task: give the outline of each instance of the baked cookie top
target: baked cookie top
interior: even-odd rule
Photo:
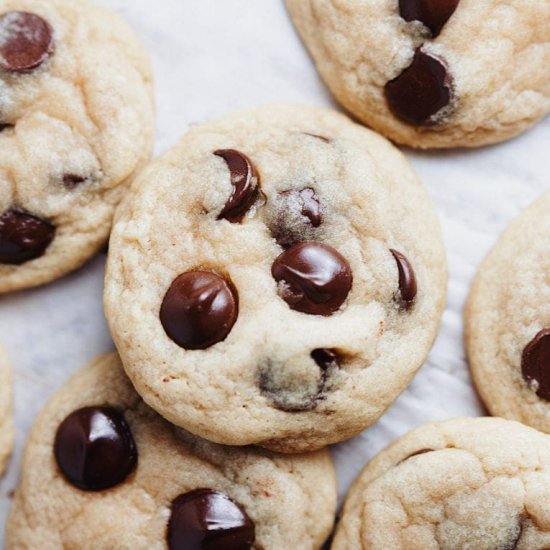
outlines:
[[[463,418],[445,422],[426,425],[414,430],[380,453],[365,469],[353,486],[347,498],[332,550],[380,549],[411,550],[464,549],[488,550],[501,549],[529,550],[550,547],[550,518],[548,513],[550,496],[550,437],[518,423],[496,418]]]
[[[68,0],[0,0],[0,293],[48,282],[79,266],[99,250],[109,235],[114,207],[121,198],[125,185],[150,156],[154,126],[150,70],[148,57],[130,28],[116,15],[87,0],[72,1]]]
[[[0,344],[0,477],[4,471],[13,448],[14,440],[14,431],[12,409],[12,378],[10,362],[6,353]]]
[[[425,359],[437,330],[446,290],[446,264],[438,222],[429,197],[403,156],[385,140],[332,111],[299,105],[269,105],[250,109],[192,129],[176,147],[147,167],[118,211],[111,240],[105,291],[106,314],[127,373],[146,402],[172,422],[217,443],[244,445],[254,443],[287,452],[316,449],[354,435],[376,420],[407,385]]]
[[[550,193],[546,193],[518,216],[502,235],[478,271],[471,290],[465,316],[467,349],[471,370],[479,393],[492,414],[520,421],[544,432],[550,432],[550,308],[548,304],[550,299],[550,259],[547,252],[550,242]]]
[[[7,542],[9,548],[56,550],[60,548],[76,548],[84,550],[208,548],[230,550],[295,548],[299,550],[318,550],[332,526],[336,503],[336,487],[334,469],[328,452],[283,457],[254,448],[235,449],[216,445],[198,439],[166,422],[142,402],[124,373],[117,355],[99,358],[76,374],[49,403],[40,415],[32,431],[24,454],[21,480],[8,521]]]
[[[339,101],[366,124],[395,141],[415,147],[435,147],[476,146],[503,141],[520,133],[550,112],[550,24],[550,3],[546,0],[503,2],[499,0],[335,0],[287,0],[289,11],[324,80]]]

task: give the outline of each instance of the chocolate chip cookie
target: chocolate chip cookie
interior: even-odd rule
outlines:
[[[128,26],[115,15],[86,0],[76,2],[68,0],[0,0],[0,293],[46,283],[80,266],[103,246],[110,231],[113,212],[127,184],[150,155],[154,125],[149,60],[144,50]]]
[[[237,445],[257,444],[284,452],[311,450],[351,437],[373,423],[399,395],[425,360],[437,330],[446,290],[446,263],[438,222],[428,195],[403,156],[384,139],[335,112],[307,106],[271,105],[250,109],[192,129],[175,148],[146,168],[119,209],[111,240],[105,291],[106,314],[126,370],[143,399],[170,421],[213,442]]]
[[[438,147],[477,146],[504,141],[522,132],[550,112],[550,11],[550,3],[546,0],[515,2],[463,0],[287,0],[288,9],[323,78],[337,99],[363,122],[397,142],[420,148]]]
[[[281,549],[318,550],[331,528],[336,504],[335,474],[329,453],[323,451],[309,455],[282,457],[256,448],[231,449],[199,440],[166,422],[143,403],[124,374],[117,355],[101,357],[80,371],[51,401],[40,415],[31,433],[23,460],[22,477],[8,521],[7,548],[22,550],[71,548],[101,550],[124,549],[147,550],[207,548],[214,550]]]
[[[550,194],[546,194],[519,215],[501,237],[480,268],[471,290],[465,317],[467,350],[472,374],[481,397],[492,414],[520,421],[550,434],[550,310],[547,304],[550,299],[550,262],[547,251],[550,244]]]
[[[14,431],[12,413],[12,391],[11,368],[7,355],[0,345],[0,476],[3,473],[12,450],[14,441]]]
[[[424,426],[414,430],[380,453],[363,471],[349,493],[331,550],[388,550],[463,549],[487,550],[504,549],[532,550],[550,547],[550,437],[518,423],[494,418],[464,418]]]

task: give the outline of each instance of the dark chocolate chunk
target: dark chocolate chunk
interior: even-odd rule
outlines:
[[[167,531],[168,550],[250,550],[255,540],[255,525],[242,507],[223,493],[209,489],[198,489],[178,496],[172,503],[172,509]]]
[[[13,128],[13,126],[12,124],[4,123],[0,123],[0,133],[8,129]]]
[[[182,274],[175,279],[165,296],[160,311],[160,320],[168,336],[182,348],[194,350],[207,348],[224,340],[230,332],[238,317],[238,298],[236,292],[227,280],[214,273],[205,271],[195,271]]]
[[[444,26],[454,13],[458,5],[460,0],[399,0],[399,6],[401,17],[407,21],[412,21],[416,20],[421,22],[430,29],[433,37],[438,36]]]
[[[525,380],[538,396],[546,400],[550,400],[550,329],[546,328],[538,332],[537,334],[525,348],[522,355],[522,372]]]
[[[0,15],[0,71],[20,73],[30,72],[44,63],[52,54],[54,50],[54,34],[51,25],[41,17],[33,13],[20,11],[11,11]]]
[[[259,178],[256,170],[250,159],[241,152],[230,149],[225,150],[217,150],[214,154],[222,158],[226,163],[230,172],[231,183],[233,188],[230,196],[223,209],[217,219],[225,219],[233,223],[237,223],[241,222],[245,215],[257,199],[259,194]]]
[[[412,64],[408,67],[398,76],[386,84],[385,93],[390,108],[395,116],[408,123],[420,126],[430,126],[436,124],[439,120],[437,115],[451,103],[452,95],[452,80],[445,64],[442,60],[424,52],[419,48],[415,53]]]
[[[342,255],[330,246],[312,241],[295,245],[280,255],[275,261],[272,267],[272,275],[279,284],[280,295],[289,305],[293,309],[307,314],[329,316],[338,310],[346,300],[352,286],[353,279],[350,265]]]
[[[85,491],[100,491],[114,487],[124,481],[135,469],[137,462],[137,449],[130,429],[122,413],[110,407],[86,407],[71,413],[59,426],[55,437],[54,450],[56,461],[65,478],[73,485]]]
[[[19,265],[42,256],[52,241],[55,235],[55,227],[49,223],[35,216],[11,209],[0,216],[0,263],[15,265]]]
[[[409,309],[413,306],[417,293],[417,285],[415,273],[409,260],[401,253],[395,250],[390,250],[395,259],[397,264],[399,275],[399,291],[400,297],[399,301],[402,308]]]

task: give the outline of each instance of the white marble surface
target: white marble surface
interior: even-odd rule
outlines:
[[[502,230],[517,213],[550,186],[550,118],[514,141],[479,150],[421,153],[405,151],[430,190],[440,215],[450,263],[449,299],[440,334],[429,359],[407,391],[377,424],[355,439],[333,449],[339,474],[341,496],[364,464],[392,440],[420,423],[461,415],[475,415],[483,413],[470,382],[462,341],[462,308],[475,269]],[[293,30],[281,0],[103,0],[108,5],[120,12],[140,35],[152,55],[155,73],[158,114],[157,154],[164,151],[178,140],[190,125],[234,109],[265,102],[286,100],[331,105],[332,101]],[[16,485],[23,443],[34,418],[46,400],[77,368],[97,354],[113,348],[102,312],[102,285],[104,257],[98,257],[78,272],[46,287],[0,298],[0,337],[9,349],[16,372],[15,410],[18,430],[17,447],[7,475],[0,483],[0,541],[9,504],[9,494]]]

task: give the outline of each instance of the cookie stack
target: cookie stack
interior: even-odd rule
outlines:
[[[193,127],[174,148],[150,163],[154,122],[149,61],[137,38],[118,17],[87,0],[0,0],[0,293],[46,283],[78,267],[109,242],[104,299],[105,313],[118,353],[101,357],[77,372],[42,411],[30,435],[7,528],[7,549],[319,550],[333,531],[337,499],[336,477],[327,446],[352,438],[373,424],[403,392],[426,359],[438,331],[447,289],[447,265],[438,219],[428,193],[403,155],[387,139],[334,111],[305,105],[275,104],[251,108]],[[500,2],[405,0],[286,0],[291,16],[332,92],[360,120],[395,141],[421,148],[496,143],[519,133],[550,111],[550,75],[540,68],[550,59],[550,4],[545,0],[511,7]],[[511,420],[466,418],[420,427],[389,447],[365,468],[350,492],[329,547],[337,550],[457,548],[549,548],[550,437]],[[467,343],[476,383],[491,412],[550,433],[550,315],[540,299],[549,290],[544,269],[545,214],[550,208],[545,197],[514,224],[487,260],[474,285],[467,310]],[[0,357],[0,469],[13,444],[6,358]],[[505,262],[520,249],[527,274],[505,271]]]

